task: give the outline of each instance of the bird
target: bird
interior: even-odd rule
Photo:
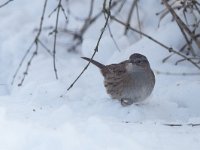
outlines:
[[[105,65],[95,60],[85,57],[80,57],[83,59],[88,61],[93,64],[99,68],[104,78],[104,85],[107,92],[111,97],[112,99],[116,99],[120,101],[122,106],[126,106],[143,101],[148,97],[150,96],[154,88],[155,84],[155,76],[150,66],[150,64],[148,60],[144,55],[137,53],[132,53],[134,54],[130,55],[129,59],[116,64]]]

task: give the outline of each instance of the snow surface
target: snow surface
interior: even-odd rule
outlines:
[[[34,59],[28,74],[22,87],[17,87],[27,63],[22,66],[14,86],[9,85],[13,75],[22,57],[34,38],[34,34],[33,29],[38,27],[44,2],[40,0],[31,1],[23,0],[10,2],[7,6],[0,9],[0,82],[0,93],[0,150],[56,150],[134,150],[175,150],[179,149],[186,150],[198,150],[200,146],[200,127],[195,127],[187,126],[188,123],[200,123],[200,81],[199,76],[178,76],[156,75],[156,85],[151,97],[146,100],[143,104],[126,107],[122,107],[118,101],[114,101],[107,95],[103,86],[103,79],[97,68],[91,65],[85,73],[70,91],[66,93],[67,88],[77,76],[86,64],[86,61],[80,59],[80,55],[91,56],[104,21],[103,17],[92,26],[85,35],[81,49],[81,55],[66,52],[66,48],[62,45],[58,45],[57,56],[57,64],[59,80],[55,80],[52,57],[41,47],[40,47],[38,56]],[[124,28],[118,24],[112,24],[111,26],[121,51],[119,52],[109,35],[107,30],[102,40],[99,49],[99,51],[94,58],[106,64],[119,62],[128,58],[130,54],[137,52],[144,54],[148,57],[153,70],[176,72],[197,72],[199,71],[186,61],[177,66],[173,65],[179,56],[174,56],[163,64],[162,59],[168,55],[167,51],[156,44],[145,38],[139,39],[139,36],[133,36],[130,34],[128,38],[123,35]],[[141,15],[143,27],[143,31],[148,34],[169,46],[176,48],[180,48],[180,43],[184,40],[178,28],[174,23],[170,22],[171,17],[167,16],[161,23],[160,28],[157,28],[159,19],[154,15],[163,8],[156,0],[146,1],[142,0],[140,6],[143,11]],[[71,10],[75,16],[86,15],[85,11],[89,5],[90,0],[77,0],[71,2]],[[44,32],[42,39],[48,47],[52,48],[52,44],[53,38]],[[49,1],[48,4],[47,15],[55,8],[57,1]],[[80,22],[78,23],[72,18],[69,24],[69,28],[76,28],[80,27]],[[50,20],[46,15],[45,26],[54,25],[55,14]],[[183,127],[174,127],[164,126],[165,123],[182,123]],[[97,1],[95,12],[99,11],[102,5],[100,1]],[[60,26],[64,26],[65,20],[61,14]],[[65,42],[65,36],[62,35],[59,40]],[[136,22],[133,26],[137,26]]]

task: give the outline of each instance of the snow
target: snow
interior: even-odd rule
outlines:
[[[151,96],[146,101],[139,105],[132,105],[128,107],[122,107],[118,101],[113,100],[107,95],[103,86],[103,79],[97,67],[91,65],[70,91],[67,92],[67,88],[82,70],[87,63],[79,57],[82,56],[91,56],[104,21],[103,17],[88,30],[84,37],[83,43],[80,48],[80,54],[67,53],[65,46],[59,44],[56,58],[59,80],[55,80],[52,57],[40,46],[38,56],[34,58],[23,86],[19,87],[17,85],[20,81],[23,72],[26,66],[26,62],[22,67],[13,86],[10,84],[14,73],[25,52],[30,45],[34,38],[34,34],[33,29],[38,27],[41,15],[43,4],[40,0],[36,0],[31,2],[24,0],[12,2],[8,5],[0,9],[1,22],[0,27],[0,85],[0,104],[0,149],[3,150],[53,150],[57,149],[62,150],[100,150],[104,149],[111,150],[130,150],[134,149],[139,150],[175,150],[180,149],[185,150],[189,149],[196,150],[200,148],[200,126],[193,127],[186,125],[189,123],[200,123],[200,103],[199,99],[200,95],[200,83],[199,76],[180,76],[160,75],[156,74],[156,86]],[[116,63],[128,58],[130,54],[137,52],[141,53],[147,56],[154,71],[156,70],[174,72],[180,73],[185,72],[200,72],[188,62],[183,62],[176,66],[174,64],[179,57],[173,55],[166,63],[162,64],[162,59],[168,55],[168,51],[144,37],[140,39],[139,36],[133,37],[129,35],[126,37],[122,35],[124,28],[114,22],[111,26],[120,50],[114,45],[107,29],[99,47],[99,51],[94,58],[105,64]],[[160,28],[157,28],[159,20],[154,14],[163,8],[155,0],[150,1],[141,1],[140,8],[145,11],[141,15],[143,21],[143,30],[148,34],[169,46],[173,46],[175,49],[180,47],[180,43],[184,40],[177,26],[170,21],[171,17],[166,17],[161,23]],[[78,15],[83,14],[82,18],[85,18],[84,8],[88,8],[88,0],[83,1],[77,0],[71,3],[71,9],[74,15]],[[48,47],[52,48],[52,39],[45,31],[42,39]],[[49,1],[48,4],[47,15],[55,8],[56,1]],[[49,20],[46,15],[45,26],[54,25],[53,15]],[[180,127],[173,127],[162,125],[167,123],[171,123],[184,124]],[[69,25],[73,29],[81,26],[78,23],[73,20]],[[65,19],[61,14],[61,25],[64,25]],[[99,0],[96,11],[101,9]],[[58,40],[65,41],[64,35]]]

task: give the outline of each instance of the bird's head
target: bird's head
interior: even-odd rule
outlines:
[[[129,58],[128,62],[129,62],[127,66],[127,70],[131,72],[140,72],[145,70],[149,68],[150,68],[150,66],[149,62],[145,56],[141,54],[137,53],[132,54]]]

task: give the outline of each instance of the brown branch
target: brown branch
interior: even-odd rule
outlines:
[[[82,27],[80,31],[80,34],[83,35],[87,29],[90,24],[92,15],[93,14],[94,0],[91,0],[90,4],[90,8],[88,16],[85,21],[83,26]]]
[[[93,15],[94,1],[95,0],[91,0],[90,5],[90,7],[88,15],[84,22],[83,26],[81,28],[78,33],[74,33],[74,39],[78,39],[77,40],[76,44],[72,45],[69,49],[68,51],[74,51],[78,45],[79,46],[82,42],[83,40],[83,36],[86,31],[91,25],[92,24],[91,20],[93,20],[92,15]],[[101,15],[96,16],[94,17],[96,21],[96,19]]]
[[[121,11],[125,4],[127,0],[122,0],[121,4],[118,9],[117,12],[118,13]],[[115,13],[115,15],[116,15],[116,14]]]
[[[50,49],[48,48],[47,47],[41,40],[38,40],[38,43],[46,50],[49,55],[53,56],[53,55]]]
[[[118,50],[119,51],[121,51],[118,44],[117,43],[114,37],[111,29],[109,24],[108,23],[108,28],[109,34],[115,46]]]
[[[126,23],[127,26],[125,26],[125,31],[124,33],[126,36],[129,28],[128,27],[131,21],[132,15],[135,7],[138,1],[139,0],[134,0],[131,6],[128,16]]]
[[[128,24],[128,28],[133,31],[146,37],[157,44],[166,49],[171,53],[171,52],[176,54],[186,59],[188,59],[186,58],[188,57],[183,54],[177,51],[172,48],[165,45],[157,40],[146,34],[134,28],[129,25]],[[125,23],[118,19],[114,16],[111,15],[110,18],[114,20],[120,24],[124,26],[127,26],[126,23]],[[186,60],[193,64],[196,68],[200,69],[200,66],[195,63],[194,61],[189,59],[190,60]]]
[[[116,48],[117,48],[119,52],[121,51],[115,39],[110,26],[108,22],[107,28],[108,27],[109,34]],[[104,12],[104,16],[106,20],[106,14]]]
[[[98,51],[99,44],[101,40],[105,30],[108,24],[111,14],[110,9],[111,11],[111,6],[112,0],[109,0],[109,7],[107,10],[106,5],[106,0],[104,0],[103,11],[107,13],[107,15],[105,23],[102,29],[101,28],[101,33],[99,37],[96,45],[94,49],[94,52],[91,58],[90,57],[91,61],[93,59],[95,55]],[[89,67],[90,63],[89,61],[88,63],[84,68],[82,71],[74,81],[68,88],[67,90],[70,90],[74,85],[77,81],[87,69]]]
[[[165,57],[162,61],[162,63],[164,63],[170,58],[174,55],[172,54],[168,55],[170,56]]]
[[[93,10],[92,5],[93,7],[93,3],[92,1],[94,0],[91,0],[90,10],[87,18],[86,18],[84,23],[80,30],[78,32],[72,31],[70,32],[74,34],[74,38],[72,38],[77,40],[68,50],[69,52],[74,51],[75,51],[77,47],[81,44],[82,44],[83,37],[85,33],[92,25],[104,12],[104,10],[102,10],[93,17],[92,16]],[[114,1],[111,5],[111,9],[115,7],[120,1]]]
[[[66,21],[68,21],[68,18],[64,8],[63,9],[63,5],[61,5],[61,11],[62,11]]]
[[[179,127],[188,126],[195,127],[200,126],[200,123],[189,123],[185,124],[177,123],[165,123],[163,124],[159,123],[159,125],[167,126],[172,127]],[[136,122],[124,121],[121,123],[132,124],[143,124],[143,122]],[[154,122],[154,125],[158,125],[158,123]]]
[[[162,125],[173,127],[180,127],[184,125],[180,124],[164,124]]]
[[[0,5],[0,9],[1,8],[5,6],[11,2],[15,0],[8,0],[8,1]]]
[[[23,76],[20,83],[19,82],[18,86],[22,86],[23,83],[27,74],[28,74],[29,69],[31,65],[31,63],[35,56],[37,55],[38,51],[38,45],[37,41],[35,42],[36,48],[28,62],[25,70],[23,74]]]
[[[159,75],[166,75],[179,76],[199,76],[200,74],[200,73],[182,73],[168,72],[164,72],[156,70],[154,70],[155,73]]]
[[[11,85],[13,85],[16,77],[19,71],[22,66],[22,65],[24,62],[26,58],[30,52],[35,43],[35,41],[34,41],[27,50],[25,54],[21,60],[13,76],[11,83]]]
[[[167,0],[162,0],[162,1],[166,7],[175,19],[177,23],[180,27],[184,29],[187,34],[190,35],[191,38],[195,41],[196,45],[200,48],[200,42],[196,37],[190,30],[187,26],[180,18],[176,13],[171,7],[168,3]]]
[[[185,61],[187,61],[189,59],[193,60],[197,60],[198,62],[196,63],[199,63],[200,62],[200,58],[196,57],[191,58],[189,57],[186,59],[184,58],[177,61],[176,61],[175,65],[177,65],[182,62]]]
[[[139,31],[142,31],[141,26],[140,17],[139,13],[138,2],[136,4],[136,12],[138,25]],[[142,38],[142,35],[140,33],[140,38]]]
[[[13,77],[11,84],[13,85],[17,75],[24,62],[31,50],[35,43],[36,47],[36,48],[32,54],[32,55],[28,62],[25,70],[23,74],[23,76],[19,84],[17,85],[20,86],[23,84],[23,83],[27,74],[28,74],[28,71],[32,61],[37,54],[38,52],[38,46],[39,38],[41,34],[42,30],[44,17],[45,13],[48,0],[45,0],[43,9],[41,18],[38,32],[34,40],[31,45],[27,50],[25,54],[19,64],[19,65],[16,70]]]
[[[58,79],[58,75],[56,65],[56,50],[57,42],[58,28],[59,18],[60,12],[62,12],[64,16],[66,21],[68,21],[67,14],[66,15],[65,10],[62,4],[62,0],[59,0],[57,5],[49,15],[50,18],[55,12],[56,14],[55,28],[48,34],[50,35],[54,34],[54,38],[53,49],[53,66],[56,79]]]
[[[53,53],[53,65],[56,79],[58,79],[58,77],[56,65],[56,47],[57,43],[56,45],[57,40],[58,26],[59,16],[62,5],[62,3],[61,5],[62,0],[59,0],[57,7],[55,10],[57,10],[56,18],[55,27],[54,32],[53,30],[54,34],[54,38]]]
[[[193,127],[200,126],[200,124],[190,123],[188,124],[164,124],[162,125],[173,127],[180,127],[185,125]]]

